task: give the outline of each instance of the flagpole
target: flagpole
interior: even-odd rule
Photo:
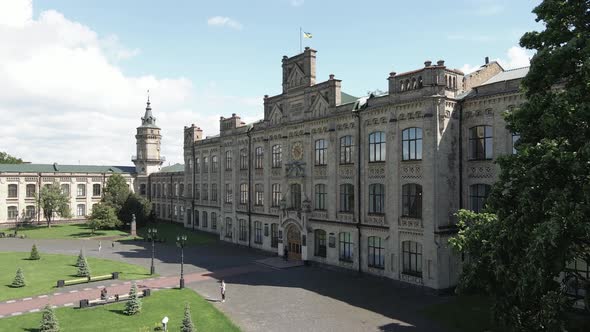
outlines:
[[[300,26],[300,31],[299,35],[300,39],[300,54],[302,51],[302,37],[303,39],[302,34],[302,29]]]

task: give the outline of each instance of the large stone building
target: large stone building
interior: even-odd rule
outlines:
[[[238,115],[220,119],[220,135],[205,138],[201,129],[194,124],[184,129],[184,164],[160,168],[164,160],[160,155],[161,133],[155,122],[149,102],[136,135],[137,154],[132,158],[136,168],[113,167],[40,165],[0,165],[0,223],[14,218],[14,213],[30,205],[29,184],[35,184],[35,191],[45,182],[55,181],[88,186],[103,185],[109,173],[122,172],[136,191],[150,199],[158,219],[184,223],[185,227],[216,233],[225,241],[269,251],[295,259],[365,272],[435,289],[446,289],[456,284],[461,261],[449,248],[447,239],[454,234],[455,212],[462,207],[480,211],[498,171],[493,159],[502,154],[513,153],[513,146],[518,137],[507,130],[502,114],[524,102],[518,84],[529,68],[505,70],[496,62],[486,63],[469,76],[445,66],[444,61],[426,62],[422,68],[404,73],[389,73],[387,94],[356,98],[341,91],[341,81],[332,75],[325,81],[316,83],[316,51],[307,47],[303,53],[282,59],[282,94],[264,97],[264,118],[253,124],[244,124]],[[101,195],[72,195],[72,206],[85,204],[86,214]]]

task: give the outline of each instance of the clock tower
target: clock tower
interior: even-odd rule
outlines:
[[[156,124],[156,119],[152,114],[152,110],[150,100],[148,94],[147,104],[144,117],[141,118],[142,124],[137,128],[136,139],[136,155],[131,158],[136,167],[136,170],[138,177],[147,176],[152,173],[160,170],[161,166],[166,159],[160,155],[161,139],[160,128]]]

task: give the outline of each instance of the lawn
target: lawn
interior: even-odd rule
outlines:
[[[119,230],[97,230],[93,235],[91,229],[84,223],[79,223],[75,224],[59,224],[53,225],[49,228],[46,226],[41,225],[37,226],[29,225],[31,226],[20,226],[17,234],[26,234],[27,238],[38,239],[56,239],[79,238],[112,237],[110,236],[125,236],[129,233]],[[13,227],[10,231],[11,232],[15,231]]]
[[[481,296],[454,296],[448,302],[431,306],[425,309],[424,313],[431,319],[439,322],[443,325],[456,331],[469,332],[494,331],[491,321],[491,305],[488,298]]]
[[[56,291],[56,281],[62,279],[75,279],[77,269],[74,265],[77,259],[77,256],[50,254],[43,253],[43,248],[39,247],[41,260],[28,260],[29,253],[17,252],[0,252],[0,301],[5,300],[43,294]],[[101,275],[108,274],[112,272],[120,272],[119,278],[125,280],[148,278],[150,273],[146,268],[121,262],[95,258],[91,257],[86,257],[91,270],[91,275]],[[13,288],[9,287],[15,277],[16,271],[19,266],[23,270],[26,283],[26,286],[21,288]]]
[[[163,240],[165,244],[172,245],[176,245],[176,241],[177,235],[182,234],[187,236],[186,244],[189,246],[207,244],[215,242],[218,237],[217,235],[198,231],[196,232],[186,228],[181,224],[165,222],[160,222],[140,228],[137,232],[138,236],[134,237],[138,239],[148,239],[147,229],[154,226],[157,230],[157,238]],[[124,241],[133,240],[134,238],[129,236],[119,240]]]
[[[190,303],[192,319],[197,331],[240,331],[233,323],[210,303],[191,290],[187,289],[173,289],[153,292],[152,296],[142,299],[143,305],[141,314],[133,316],[127,316],[122,313],[124,307],[122,303],[85,309],[63,308],[56,309],[56,315],[62,332],[87,331],[116,331],[120,332],[129,331],[154,331],[157,323],[166,315],[169,319],[168,331],[179,331],[184,314],[184,306],[186,302]],[[38,331],[42,313],[33,313],[14,317],[0,319],[0,331]]]

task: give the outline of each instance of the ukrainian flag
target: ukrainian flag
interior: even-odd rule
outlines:
[[[312,34],[308,32],[303,32],[304,38],[310,39],[312,38]]]

